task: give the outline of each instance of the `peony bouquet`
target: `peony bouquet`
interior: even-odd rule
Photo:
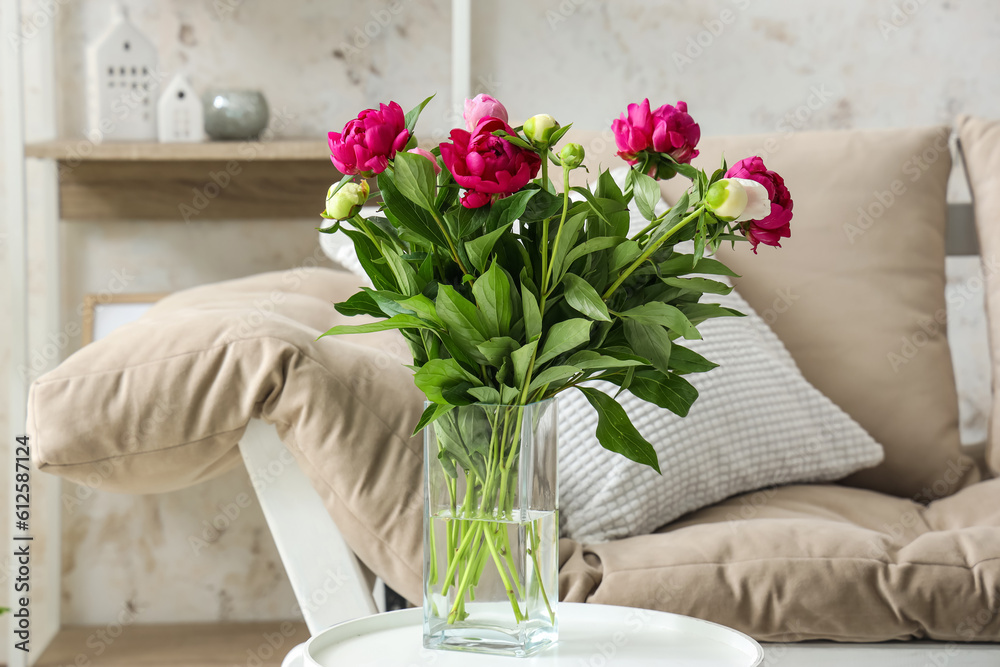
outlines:
[[[740,314],[702,299],[704,294],[727,294],[732,287],[711,277],[735,275],[710,255],[724,240],[776,246],[788,235],[793,203],[781,177],[755,156],[707,173],[688,164],[698,154],[699,128],[683,102],[651,109],[648,99],[632,105],[612,125],[621,158],[631,166],[621,186],[607,169],[593,176],[591,187],[570,187],[570,171],[584,168],[585,147],[571,142],[559,145],[569,127],[542,113],[513,128],[504,105],[485,94],[465,104],[465,127],[452,130],[449,140],[431,148],[419,147],[413,129],[429,98],[405,115],[397,102],[367,110],[328,137],[333,163],[345,177],[328,191],[325,217],[335,222],[320,231],[348,235],[372,284],[336,306],[343,315],[372,315],[377,321],[331,328],[324,336],[399,329],[413,355],[414,382],[429,400],[416,429],[428,428],[428,465],[442,481],[442,506],[428,508],[430,524],[443,516],[443,527],[428,529],[425,612],[451,628],[466,620],[489,572],[508,601],[512,629],[554,620],[555,582],[548,574],[543,560],[551,556],[526,496],[544,486],[525,480],[526,435],[543,419],[533,409],[567,389],[581,390],[598,414],[597,438],[604,447],[659,471],[655,450],[636,429],[614,396],[592,385],[598,379],[684,417],[699,394],[684,375],[712,370],[716,365],[683,345],[700,337],[697,326],[706,319]],[[677,176],[692,181],[675,205],[659,214],[660,180]],[[365,219],[359,212],[373,195],[367,179],[376,178],[379,213]],[[640,230],[629,230],[632,206],[647,222]],[[503,526],[519,522],[520,532],[511,533]],[[681,241],[694,250],[680,253]]]

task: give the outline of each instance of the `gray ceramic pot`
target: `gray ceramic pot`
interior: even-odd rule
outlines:
[[[262,92],[247,90],[209,89],[203,96],[205,131],[212,140],[241,140],[256,139],[267,126],[269,119],[269,108]]]

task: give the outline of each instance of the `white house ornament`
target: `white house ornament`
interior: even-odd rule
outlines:
[[[156,104],[159,81],[156,51],[152,44],[130,21],[124,8],[118,6],[110,28],[87,49],[88,87],[88,121],[90,136],[97,141],[120,141],[153,140],[157,139]]]
[[[158,140],[165,143],[186,142],[199,142],[204,140],[204,120],[202,103],[188,80],[182,74],[177,74],[164,88],[157,105]]]

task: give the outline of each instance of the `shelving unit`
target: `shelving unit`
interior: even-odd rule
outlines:
[[[11,325],[8,447],[24,429],[29,377],[46,369],[32,368],[32,355],[60,336],[60,232],[62,224],[80,220],[137,220],[290,219],[316,217],[323,206],[322,193],[340,177],[330,161],[325,137],[257,142],[212,142],[188,144],[137,142],[95,144],[84,138],[56,138],[55,24],[50,15],[42,23],[22,21],[34,9],[18,0],[0,0],[0,29],[13,41],[0,62],[3,90],[3,154],[6,191],[2,206],[8,233],[2,238],[8,263],[7,279],[13,291],[8,319]],[[10,614],[0,617],[0,629],[6,637],[7,667],[24,667],[34,664],[67,664],[79,658],[88,629],[61,627],[61,483],[57,477],[32,474],[32,532],[31,654],[13,648]],[[249,635],[260,636],[258,630],[217,625],[133,628],[115,644],[117,662],[101,658],[101,664],[188,665],[245,663]],[[452,0],[452,100],[462,100],[470,96],[471,0]],[[184,637],[201,637],[221,650],[198,663],[185,651]],[[16,602],[15,577],[6,576],[9,604]],[[60,362],[67,349],[46,360],[48,369]],[[242,645],[241,655],[230,657],[223,649]],[[32,38],[24,38],[23,27],[31,23]],[[37,267],[29,289],[28,266]],[[9,485],[10,502],[14,505],[14,485]],[[9,477],[12,455],[7,457]]]
[[[329,162],[329,150],[324,140],[303,138],[268,141],[249,141],[185,143],[129,142],[110,142],[95,144],[86,139],[62,139],[30,143],[25,146],[25,157],[52,159],[68,165],[84,162],[106,161],[177,162],[221,161],[252,159],[262,161],[312,160]]]

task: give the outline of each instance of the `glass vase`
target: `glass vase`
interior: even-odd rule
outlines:
[[[423,641],[425,647],[519,656],[531,655],[557,640],[558,566],[558,511],[556,405],[552,399],[528,405],[472,405],[455,407],[424,428],[425,470]]]

